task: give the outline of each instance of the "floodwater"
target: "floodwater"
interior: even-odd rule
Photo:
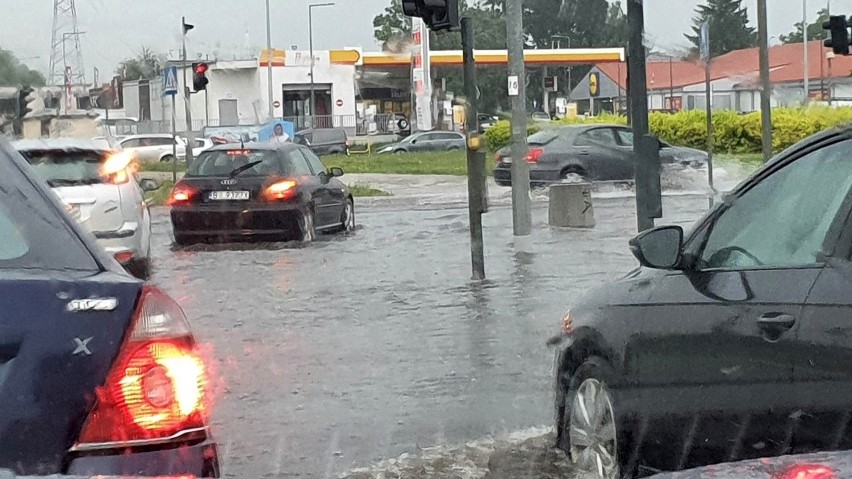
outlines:
[[[533,232],[522,253],[513,244],[509,190],[490,185],[491,209],[484,218],[487,281],[472,283],[464,181],[429,177],[361,177],[361,181],[395,192],[392,198],[356,199],[358,229],[348,236],[330,237],[304,247],[284,244],[210,245],[173,248],[167,209],[154,210],[155,282],[180,301],[207,353],[213,379],[213,431],[219,443],[224,477],[456,477],[460,478],[563,477],[571,471],[566,455],[553,449],[552,351],[545,346],[572,303],[588,288],[628,272],[637,265],[627,249],[627,241],[635,232],[635,200],[628,186],[605,185],[593,194],[597,228],[585,230],[555,229],[547,225],[546,191],[534,191]],[[689,224],[709,208],[702,177],[687,174],[664,197],[664,223]]]

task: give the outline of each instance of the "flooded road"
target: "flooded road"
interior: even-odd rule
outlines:
[[[174,295],[185,309],[201,342],[205,345],[215,382],[213,431],[219,443],[224,477],[563,477],[570,469],[565,455],[552,449],[551,351],[545,345],[569,307],[587,288],[625,273],[637,265],[627,248],[627,241],[635,232],[635,198],[616,189],[595,196],[597,228],[589,230],[561,230],[549,228],[543,192],[535,196],[531,253],[517,253],[513,246],[511,211],[506,202],[494,201],[484,220],[487,282],[471,283],[467,212],[451,193],[427,199],[403,195],[371,201],[356,200],[358,230],[349,236],[326,238],[306,247],[279,244],[198,246],[173,250],[167,209],[154,209],[154,251],[156,271],[153,281]],[[665,223],[688,224],[708,209],[707,197],[682,192],[664,198]],[[509,195],[491,184],[492,196]]]

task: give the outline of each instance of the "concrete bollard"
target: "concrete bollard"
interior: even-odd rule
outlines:
[[[549,225],[559,227],[586,228],[592,228],[596,226],[591,198],[591,185],[587,183],[565,183],[551,186],[549,192]]]

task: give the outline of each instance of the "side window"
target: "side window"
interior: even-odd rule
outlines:
[[[733,204],[722,212],[710,227],[698,261],[699,268],[743,269],[753,267],[790,267],[810,265],[817,262],[829,229],[852,186],[852,162],[849,158],[852,147],[852,140],[846,140],[822,148],[804,156],[766,178],[734,200]]]
[[[327,171],[325,167],[320,160],[314,153],[309,150],[302,150],[302,154],[304,155],[308,162],[314,175],[318,175],[323,172]]]
[[[161,138],[158,137],[154,138],[150,138],[147,143],[151,146],[170,146],[177,142],[175,139],[169,138]]]
[[[620,128],[616,130],[619,142],[622,146],[626,146],[633,147],[633,134],[632,130]]]
[[[581,135],[582,136],[595,142],[610,146],[617,145],[616,141],[615,136],[611,128],[598,128],[596,129],[590,130]]]
[[[286,153],[287,158],[291,164],[292,170],[292,175],[297,176],[305,175],[309,176],[313,175],[304,156],[301,154],[301,149],[296,148]]]
[[[121,143],[122,148],[136,148],[140,147],[141,143],[140,144],[140,139],[130,139]]]

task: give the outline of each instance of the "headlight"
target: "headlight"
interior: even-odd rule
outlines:
[[[573,320],[570,311],[563,317],[561,325],[561,330],[563,334],[570,334],[573,330]]]
[[[379,153],[385,153],[390,152],[392,151],[392,147],[388,146],[380,150]]]

